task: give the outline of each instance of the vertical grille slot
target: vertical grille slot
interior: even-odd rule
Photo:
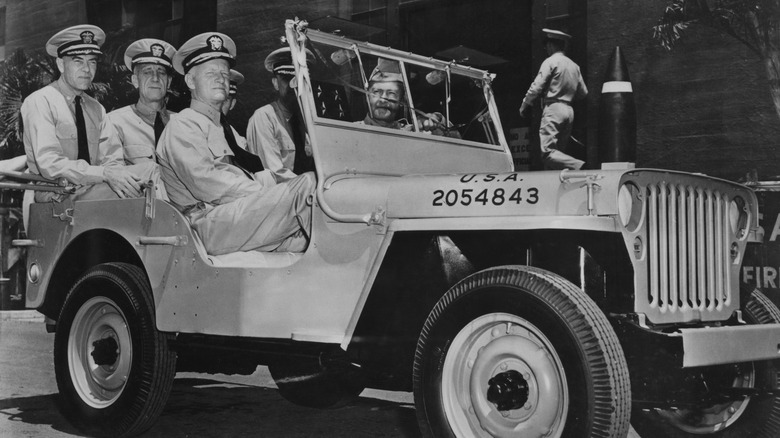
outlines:
[[[728,254],[730,243],[728,212],[730,201],[727,196],[719,191],[681,184],[677,185],[661,182],[647,186],[647,197],[649,284],[648,296],[649,304],[663,313],[696,310],[703,312],[719,311],[731,303],[730,288],[731,275]]]

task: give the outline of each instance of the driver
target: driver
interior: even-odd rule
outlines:
[[[369,110],[362,123],[368,125],[408,131],[413,131],[414,127],[406,119],[398,118],[404,96],[404,83],[398,62],[380,58],[369,79],[368,96]],[[460,137],[456,130],[447,132],[443,129],[444,117],[440,112],[428,113],[417,112],[421,118],[422,130],[430,132],[435,135],[445,135],[455,137]]]

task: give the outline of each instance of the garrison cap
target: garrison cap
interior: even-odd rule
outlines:
[[[229,96],[235,96],[237,93],[237,86],[244,82],[245,78],[243,74],[235,70],[231,69],[229,72]]]
[[[173,58],[173,66],[175,70],[181,74],[185,74],[193,67],[213,59],[226,59],[231,67],[235,64],[236,50],[236,46],[233,40],[227,35],[217,32],[206,32],[193,37],[183,44],[176,53]]]
[[[105,32],[97,26],[86,24],[69,27],[59,32],[50,38],[46,44],[46,50],[49,55],[60,58],[64,56],[87,55],[91,54],[98,55],[102,55],[100,47],[105,40]]]
[[[164,66],[168,68],[172,68],[172,59],[176,51],[172,45],[162,40],[150,38],[144,38],[136,41],[129,45],[124,54],[124,63],[131,71],[137,64],[155,64]]]
[[[372,72],[369,79],[369,82],[403,82],[399,63],[396,61],[390,60],[383,58],[379,58],[377,65]]]
[[[571,35],[568,34],[561,31],[551,29],[547,28],[543,28],[542,31],[547,39],[555,39],[567,42],[571,39]]]

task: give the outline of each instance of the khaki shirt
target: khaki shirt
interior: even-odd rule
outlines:
[[[119,139],[123,147],[125,161],[129,164],[134,164],[147,161],[155,161],[155,148],[154,125],[156,112],[140,103],[129,105],[110,112],[106,115],[115,127]],[[166,109],[160,111],[163,122],[166,126],[172,113]]]
[[[257,109],[248,122],[247,131],[247,143],[248,151],[254,153],[260,157],[265,168],[273,173],[277,182],[293,179],[297,176],[293,171],[295,156],[295,145],[291,133],[291,127],[290,120],[293,114],[277,102],[274,102]],[[284,114],[284,120],[280,119],[277,113]]]
[[[193,100],[190,107],[172,116],[157,145],[157,154],[163,181],[171,201],[182,210],[200,202],[215,205],[228,203],[257,192],[275,184],[271,175],[266,171],[258,172],[250,178],[242,169],[231,164],[233,155],[228,146],[220,120],[220,111],[206,104]]]
[[[85,120],[91,164],[83,160],[78,160],[78,148],[77,131],[75,123],[75,95],[61,79],[29,95],[22,104],[21,112],[24,129],[23,141],[27,158],[27,165],[31,172],[52,179],[64,177],[70,182],[76,184],[96,184],[104,181],[103,166],[124,165],[122,148],[112,124],[108,122],[104,108],[96,99],[82,93],[82,108]]]
[[[556,52],[543,61],[537,76],[527,92],[523,102],[531,105],[539,95],[546,99],[552,99],[569,103],[587,96],[588,91],[581,74],[579,66],[561,52]]]

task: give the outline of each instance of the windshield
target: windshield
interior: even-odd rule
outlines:
[[[383,54],[369,47],[329,45],[308,40],[306,44],[310,77],[316,114],[320,118],[448,137],[495,145],[499,143],[495,126],[489,112],[489,77],[462,74],[443,63],[424,63]]]

